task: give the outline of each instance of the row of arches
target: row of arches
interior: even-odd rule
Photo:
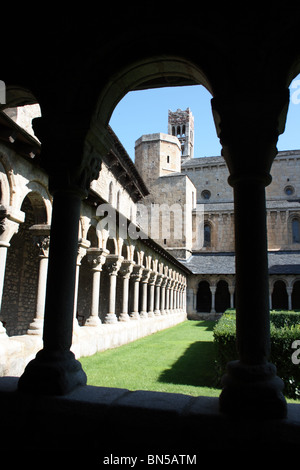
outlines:
[[[6,245],[6,258],[0,318],[9,336],[21,335],[26,334],[35,321],[40,329],[40,323],[36,322],[38,308],[42,316],[46,284],[41,285],[42,271],[47,272],[50,225],[46,207],[48,203],[38,191],[30,191],[25,197],[21,206],[21,211],[25,219],[19,223],[17,229]],[[129,239],[122,240],[118,235],[112,237],[106,229],[99,230],[97,223],[97,218],[86,214],[84,208],[78,229],[77,284],[75,299],[74,315],[80,325],[84,325],[91,314],[94,285],[93,278],[96,258],[92,256],[93,249],[115,258],[119,265],[119,271],[116,271],[116,294],[115,305],[117,318],[124,307],[124,277],[126,273],[120,269],[122,261],[127,261],[129,266],[139,266],[141,270],[140,281],[144,270],[157,276],[151,284],[159,287],[158,280],[164,279],[170,281],[170,287],[163,291],[167,301],[171,295],[174,305],[183,307],[183,294],[185,280],[178,270],[163,257],[138,240],[133,242]],[[105,260],[101,274],[99,290],[101,294],[101,301],[99,305],[99,317],[103,323],[109,308],[111,275],[110,266]],[[153,302],[158,292],[154,292],[147,279],[146,293],[141,281],[139,287],[140,292],[137,312],[141,311],[144,305],[145,294]],[[128,270],[128,302],[127,309],[129,313],[133,308],[135,278],[130,276],[132,271]],[[146,309],[154,307],[146,304]],[[172,295],[167,289],[172,289]],[[161,302],[158,297],[157,303]]]
[[[226,309],[234,306],[234,294],[227,281],[221,278],[215,285],[211,285],[207,280],[203,280],[199,282],[197,292],[196,309],[198,312],[209,313],[207,312],[218,313],[223,313]]]
[[[281,310],[300,310],[300,279],[296,279],[291,283],[284,279],[278,279],[271,284],[270,289],[270,309]]]
[[[221,279],[212,285],[208,280],[202,280],[198,283],[196,297],[196,311],[206,313],[222,313],[229,308],[234,308],[235,304],[235,298],[234,287],[230,281],[228,283],[225,279]],[[300,310],[300,279],[296,278],[292,279],[274,279],[270,278],[270,297],[269,301],[270,305],[270,309],[281,310]]]

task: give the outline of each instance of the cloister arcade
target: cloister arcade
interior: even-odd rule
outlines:
[[[38,18],[26,51],[20,44],[24,44],[24,24],[33,25],[33,16],[13,16],[2,36],[8,38],[1,55],[2,79],[8,87],[6,107],[39,102],[43,113],[34,126],[37,136],[42,143],[42,151],[36,160],[49,176],[49,191],[53,199],[42,347],[19,378],[0,378],[2,428],[5,432],[1,441],[5,447],[18,438],[21,449],[52,448],[51,444],[74,450],[83,449],[121,449],[133,454],[137,447],[145,452],[195,451],[201,442],[204,449],[245,450],[295,449],[299,442],[300,424],[298,407],[286,403],[283,393],[283,384],[273,364],[269,362],[270,350],[269,288],[267,248],[265,188],[271,182],[270,169],[277,152],[278,137],[284,130],[289,102],[289,85],[300,70],[300,50],[298,36],[298,10],[276,5],[262,13],[252,6],[245,11],[209,9],[205,15],[190,14],[188,20],[189,35],[182,36],[182,10],[160,4],[157,10],[152,4],[144,17],[139,9],[102,4],[100,17],[81,5],[76,20],[70,12],[66,18],[55,9],[53,21],[50,13]],[[116,104],[130,91],[154,87],[179,86],[184,84],[202,84],[212,93],[211,107],[224,158],[230,173],[228,182],[233,187],[234,201],[236,268],[235,291],[238,361],[228,362],[220,397],[192,397],[141,391],[95,388],[86,385],[86,376],[71,350],[74,318],[74,295],[78,271],[78,228],[82,204],[105,159],[114,160],[108,123]],[[2,279],[5,255],[16,225],[23,223],[21,212],[8,212],[2,239]],[[115,287],[114,269],[120,265],[112,263],[110,287]],[[146,254],[144,270],[154,268]],[[19,46],[12,50],[11,39],[12,24],[14,29],[14,42]],[[89,431],[81,434],[80,447],[78,441],[78,429]],[[114,318],[115,311],[109,310],[110,319]],[[168,270],[174,269],[167,261]]]

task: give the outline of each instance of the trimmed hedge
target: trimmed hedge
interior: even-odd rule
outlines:
[[[270,362],[276,365],[278,376],[282,378],[285,386],[284,392],[287,397],[292,398],[300,398],[300,364],[294,364],[292,360],[292,354],[297,352],[299,348],[298,358],[300,359],[300,345],[295,349],[292,348],[293,341],[300,340],[300,312],[271,311],[270,320],[271,324],[270,326],[271,348]],[[214,329],[214,341],[216,345],[216,372],[218,385],[222,377],[225,372],[227,362],[238,359],[236,344],[236,333],[235,310],[231,309],[225,312],[217,323]]]

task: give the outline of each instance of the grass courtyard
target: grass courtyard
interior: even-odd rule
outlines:
[[[84,357],[80,359],[88,378],[88,384],[92,385],[123,388],[131,390],[147,390],[186,394],[194,396],[219,396],[221,390],[215,387],[213,328],[216,322],[210,321],[186,321],[178,325],[117,348],[98,353],[89,357]]]

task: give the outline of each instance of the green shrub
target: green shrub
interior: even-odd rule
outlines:
[[[292,347],[293,342],[300,339],[300,316],[298,312],[294,312],[272,311],[270,316],[271,322],[270,332],[271,342],[271,349],[270,362],[276,365],[278,374],[283,380],[285,387],[285,395],[291,398],[300,398],[300,364],[294,364],[292,361],[292,355],[295,351]],[[238,355],[236,347],[236,335],[235,312],[231,309],[225,312],[214,328],[214,341],[216,345],[216,371],[218,384],[225,371],[227,362],[237,359]]]

